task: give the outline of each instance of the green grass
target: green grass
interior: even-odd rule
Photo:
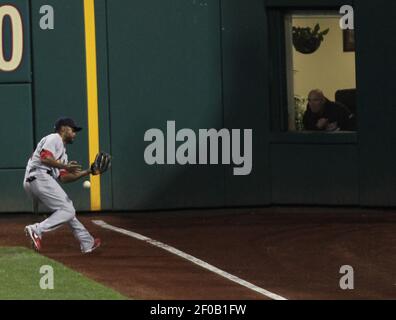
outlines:
[[[45,300],[49,299],[54,300],[113,300],[128,299],[119,293],[94,281],[87,278],[81,274],[76,272],[53,260],[38,254],[31,250],[19,247],[0,247],[0,300],[6,300],[8,299],[17,300],[21,299],[26,300]],[[40,286],[40,279],[42,284],[46,278],[42,279],[47,274],[40,274],[40,268],[45,265],[51,266],[53,269],[54,289],[42,289]]]

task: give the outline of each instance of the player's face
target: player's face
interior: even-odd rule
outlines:
[[[66,128],[65,135],[65,140],[67,144],[71,144],[73,143],[76,136],[76,133],[74,129],[70,127],[67,126]]]

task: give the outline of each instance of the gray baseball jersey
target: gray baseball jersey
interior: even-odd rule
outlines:
[[[29,170],[36,169],[44,171],[50,170],[53,177],[58,178],[60,173],[59,169],[49,167],[45,165],[41,162],[41,152],[45,151],[49,152],[54,158],[54,159],[64,164],[68,164],[68,157],[66,153],[66,149],[62,140],[62,139],[58,133],[53,133],[41,139],[36,148],[34,152],[28,162],[26,170],[29,174]]]

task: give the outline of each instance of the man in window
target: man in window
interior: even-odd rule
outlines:
[[[310,92],[308,96],[308,102],[307,109],[304,114],[303,119],[304,129],[307,130],[321,131],[354,130],[354,116],[347,107],[331,101],[326,98],[321,90],[315,89]]]

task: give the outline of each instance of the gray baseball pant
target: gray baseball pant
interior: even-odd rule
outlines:
[[[81,250],[84,251],[92,247],[94,243],[94,239],[87,230],[77,218],[73,203],[59,184],[52,176],[45,172],[38,171],[30,175],[36,178],[32,181],[27,183],[25,176],[24,183],[24,189],[32,198],[38,200],[53,212],[47,219],[36,225],[36,233],[41,237],[42,234],[56,229],[64,224],[68,224],[72,231],[75,237],[80,243]]]

